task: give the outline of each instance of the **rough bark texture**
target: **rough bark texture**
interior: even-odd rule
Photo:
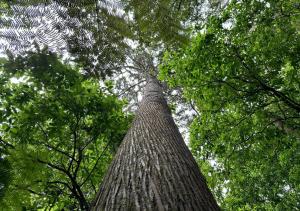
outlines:
[[[192,155],[185,144],[181,135],[177,127],[174,122],[158,81],[153,78],[148,81],[146,86],[143,99],[139,106],[136,116],[131,128],[124,139],[112,163],[96,197],[92,210],[196,210],[220,210],[207,186],[204,178],[200,172],[198,167]]]

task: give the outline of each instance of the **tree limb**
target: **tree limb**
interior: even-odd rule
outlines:
[[[99,157],[97,159],[92,169],[89,173],[85,180],[80,184],[80,186],[84,185],[91,175],[92,173],[95,169],[99,161],[104,154],[106,150],[107,150],[110,143],[110,140],[106,145]]]

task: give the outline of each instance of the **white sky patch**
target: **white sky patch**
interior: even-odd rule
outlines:
[[[222,26],[224,29],[231,30],[233,28],[234,24],[234,23],[233,19],[230,19],[226,20],[223,24],[222,22]]]
[[[14,77],[10,79],[10,82],[13,84],[25,83],[27,80],[28,79],[24,76],[18,78],[16,77]]]

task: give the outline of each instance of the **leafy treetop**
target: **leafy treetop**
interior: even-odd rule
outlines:
[[[1,140],[0,145],[1,153],[0,157],[10,164],[10,182],[4,181],[5,195],[0,204],[2,209],[9,210],[17,210],[23,208],[45,209],[49,208],[58,209],[66,208],[71,209],[87,209],[97,190],[97,187],[103,176],[115,150],[127,130],[131,117],[126,115],[122,112],[123,102],[118,100],[111,92],[112,87],[100,88],[99,83],[93,79],[85,79],[78,68],[62,63],[55,54],[51,53],[44,49],[37,52],[15,57],[11,55],[8,61],[2,62],[1,73],[0,111],[1,115],[0,128]]]
[[[189,47],[175,52],[165,53],[164,63],[161,67],[161,78],[167,81],[170,86],[182,86],[186,98],[195,106],[199,115],[194,120],[190,128],[191,138],[190,142],[193,152],[206,176],[217,197],[224,208],[231,209],[252,210],[256,209],[271,210],[275,208],[279,210],[295,208],[299,207],[300,195],[300,165],[300,127],[300,61],[299,57],[300,47],[300,33],[298,25],[300,18],[300,4],[293,0],[286,1],[270,0],[268,1],[232,1],[220,15],[211,16],[203,32],[198,34],[193,40]]]

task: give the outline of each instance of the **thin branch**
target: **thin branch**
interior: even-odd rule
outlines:
[[[129,65],[125,65],[124,67],[123,65],[123,68],[136,70],[139,71],[144,71],[142,69],[134,66]]]
[[[81,151],[79,147],[78,150],[78,159],[76,167],[73,174],[73,177],[76,178],[77,176],[78,171],[80,167],[81,162],[83,158],[83,156],[82,149]]]
[[[252,91],[248,91],[240,89],[239,89],[232,84],[227,81],[222,80],[218,79],[217,79],[214,81],[213,82],[223,83],[225,84],[234,90],[238,92],[243,92],[249,94],[253,94],[258,93],[258,91],[262,90],[260,89],[256,89]]]
[[[37,161],[43,164],[45,164],[67,175],[68,177],[71,181],[73,187],[72,188],[68,186],[67,186],[78,201],[81,207],[81,208],[85,208],[87,205],[87,203],[83,193],[81,190],[79,185],[76,180],[71,174],[70,172],[63,168],[49,162],[41,160],[42,159],[37,159]]]
[[[69,158],[74,159],[75,159],[75,158],[68,154],[68,153],[61,150],[57,147],[56,147],[44,142],[38,142],[36,143],[44,145],[52,150],[53,150],[62,154]],[[37,123],[38,126],[44,135],[45,137],[45,141],[49,142],[47,141],[49,141],[49,136],[45,129],[43,128],[41,124]]]
[[[36,123],[44,135],[46,140],[49,140],[49,138],[48,134],[39,122]]]
[[[95,140],[101,135],[97,133],[97,134],[90,138],[90,140],[88,140],[84,146],[82,146],[81,150],[84,151],[87,146],[91,143],[95,141]]]
[[[200,117],[200,114],[195,107],[192,101],[190,101],[190,105],[193,110],[194,110],[198,117],[199,115]]]
[[[69,158],[76,160],[75,159],[75,158],[70,155],[66,152],[61,150],[57,147],[51,145],[47,143],[41,142],[37,142],[37,144],[40,144],[45,146],[46,147],[50,148],[50,149],[62,154]]]
[[[130,90],[136,86],[142,83],[143,82],[147,81],[145,80],[141,80],[137,83],[132,85],[124,90],[120,93],[119,92],[118,97],[122,96],[123,95]]]
[[[100,159],[101,159],[105,152],[107,150],[110,143],[110,140],[106,145],[99,157],[97,159],[92,169],[89,173],[85,180],[80,184],[80,187],[85,184],[86,181],[88,180],[92,173],[95,169]]]
[[[76,114],[76,122],[75,127],[72,131],[73,137],[73,150],[72,157],[69,163],[68,167],[68,171],[70,171],[71,168],[74,160],[75,160],[76,153],[77,147],[77,130],[79,123],[80,119]],[[79,162],[79,159],[78,160]]]
[[[31,193],[32,194],[38,195],[41,196],[45,196],[45,194],[39,193],[33,190],[28,187],[23,187],[19,185],[13,185],[15,188],[27,191]]]
[[[97,190],[94,184],[92,178],[90,181],[91,185],[91,187],[92,187],[95,194],[97,193]],[[83,166],[83,170],[86,171],[84,172],[88,174],[89,173],[89,169],[87,167]]]
[[[71,174],[65,169],[61,167],[46,161],[40,160],[42,159],[37,158],[36,160],[40,163],[45,164],[48,166],[53,168],[61,172],[66,174],[67,175]]]
[[[296,111],[300,112],[300,104],[296,102],[292,99],[288,97],[283,93],[279,91],[278,91],[272,87],[271,87],[266,84],[262,82],[260,82],[261,86],[271,93],[273,95],[277,97],[281,100],[287,105],[291,108],[295,109]]]
[[[61,184],[65,186],[69,189],[71,190],[72,189],[69,185],[68,183],[60,181],[48,181],[47,184]]]
[[[262,130],[259,131],[255,133],[255,132],[250,135],[250,136],[245,139],[244,138],[241,142],[234,144],[232,152],[227,156],[225,160],[229,159],[233,154],[236,150],[236,148],[238,145],[242,145],[243,143],[247,142],[257,135],[260,134],[262,134],[270,125],[274,124],[276,120],[274,121],[272,121],[265,125]]]
[[[237,48],[235,47],[233,47],[235,53],[237,57],[245,69],[247,69],[253,78],[258,81],[258,85],[260,85],[265,91],[269,92],[272,96],[276,96],[277,97],[283,102],[291,108],[295,109],[298,112],[300,112],[300,104],[287,96],[283,93],[277,90],[263,82],[260,78],[255,75],[252,70],[245,62],[241,55],[239,53]]]
[[[0,135],[0,142],[9,147],[13,149],[15,148],[13,145],[8,142],[4,141]]]

